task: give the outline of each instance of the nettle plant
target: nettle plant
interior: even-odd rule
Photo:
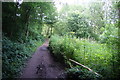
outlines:
[[[50,45],[48,46],[50,46],[52,50],[54,55],[57,57],[59,57],[58,59],[64,60],[67,64],[69,64],[71,63],[67,60],[71,59],[75,60],[87,66],[96,71],[105,77],[108,78],[107,76],[111,74],[112,74],[112,62],[110,62],[114,60],[112,58],[113,54],[112,51],[107,46],[107,44],[105,44],[97,43],[97,42],[85,39],[80,39],[75,37],[69,36],[61,36],[55,35],[53,36],[52,36],[50,40]],[[59,56],[60,55],[62,56]]]

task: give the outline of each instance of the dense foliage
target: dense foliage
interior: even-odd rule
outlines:
[[[72,68],[68,70],[67,71],[67,79],[78,80],[101,80],[103,78],[100,76],[96,75],[92,72],[91,71],[87,71],[87,70],[81,67],[77,67],[79,66]]]
[[[3,69],[2,67],[3,72],[3,74],[2,72],[3,77],[16,77],[14,75],[18,73],[19,71],[18,67],[22,65],[23,64],[23,60],[25,60],[30,54],[31,52],[32,51],[23,44],[17,43],[11,41],[7,38],[4,36],[3,37],[3,45],[2,43],[3,47],[2,45],[3,56],[2,54],[3,60]]]
[[[109,0],[111,1],[101,2],[91,2],[87,7],[83,5],[82,6],[73,4],[67,4],[62,7],[61,11],[59,11],[58,19],[59,21],[54,25],[56,26],[55,28],[54,35],[50,39],[50,49],[55,57],[61,61],[61,62],[69,65],[69,67],[73,67],[69,70],[68,71],[68,76],[69,78],[73,78],[77,77],[77,79],[88,80],[97,80],[102,78],[99,78],[95,77],[95,74],[90,77],[86,75],[90,75],[89,71],[84,71],[84,69],[80,67],[80,69],[73,68],[77,66],[75,65],[74,65],[68,60],[71,59],[72,59],[88,67],[101,74],[103,80],[110,80],[119,79],[120,73],[119,74],[120,68],[120,53],[119,46],[120,42],[119,35],[119,23],[118,6],[116,9],[116,5],[117,7],[119,3]],[[84,78],[82,76],[83,74]]]
[[[99,1],[95,0],[96,1],[80,4],[79,3],[73,4],[61,3],[62,8],[58,11],[57,10],[54,2],[25,2],[21,3],[9,2],[8,3],[4,2],[2,4],[2,12],[3,40],[2,38],[3,45],[2,43],[3,49],[3,57],[2,55],[3,63],[3,78],[5,78],[16,77],[20,70],[21,65],[25,63],[22,63],[34,52],[37,47],[41,45],[44,40],[45,37],[49,37],[50,39],[49,47],[53,55],[56,59],[57,60],[67,65],[67,78],[74,78],[84,80],[100,80],[98,79],[108,80],[119,79],[120,73],[120,38],[119,32],[120,32],[119,26],[120,24],[120,2],[109,0],[104,1],[100,0]],[[99,76],[95,75],[94,73],[87,70],[80,66],[78,66],[70,62],[69,59],[72,59],[86,66],[87,66],[102,75]]]
[[[65,63],[70,64],[69,60],[67,59],[72,59],[77,61],[81,63],[82,64],[86,65],[97,72],[104,76],[105,79],[112,79],[113,76],[111,75],[114,75],[113,68],[114,70],[113,66],[114,67],[112,62],[117,61],[114,57],[113,59],[114,54],[118,51],[116,50],[113,50],[107,47],[107,44],[104,44],[98,43],[95,41],[93,41],[85,39],[81,39],[81,40],[74,37],[69,37],[71,36],[67,37],[69,36],[62,37],[55,35],[57,36],[53,36],[52,35],[50,44],[52,51],[53,49],[54,57],[55,55],[57,59],[60,59],[60,61],[65,60],[62,62],[67,62]],[[107,76],[110,75],[112,76]],[[114,53],[112,52],[114,51]]]
[[[12,41],[3,35],[2,48],[2,54],[3,52],[2,57],[2,62],[3,60],[2,69],[3,70],[2,77],[5,78],[10,78],[17,77],[19,74],[21,70],[21,69],[24,65],[25,60],[26,60],[33,54],[37,47],[41,45],[43,43],[40,39],[39,41],[32,40],[29,42],[21,44],[22,43]]]
[[[39,3],[35,2],[34,3],[30,2],[23,3],[18,5],[19,4],[11,2],[9,3],[2,3],[3,6],[2,7],[3,16],[2,14],[3,21],[2,22],[3,28],[3,32],[5,32],[5,36],[7,36],[11,38],[12,40],[16,40],[20,42],[24,42],[30,39],[36,39],[36,40],[40,38],[41,32],[42,34],[43,23],[48,23],[47,19],[50,18],[49,20],[52,20],[50,19],[54,18],[54,14],[53,15],[53,16],[49,14],[53,12],[54,13],[55,7],[54,9],[53,3],[47,3],[43,2]],[[49,10],[47,9],[51,8],[51,10]]]
[[[22,4],[18,2],[3,2],[2,5],[2,13],[3,11],[2,20],[3,31],[2,44],[2,54],[3,52],[2,59],[3,63],[2,68],[3,73],[2,74],[3,78],[9,78],[18,77],[21,67],[23,67],[25,60],[26,60],[33,54],[37,47],[38,47],[43,43],[45,36],[42,36],[46,33],[42,34],[44,26],[44,24],[47,24],[48,26],[54,23],[54,22],[51,21],[53,18],[54,20],[55,14],[51,15],[50,14],[55,12],[55,8],[53,3],[49,2],[39,2],[41,3],[33,2],[23,2]],[[51,23],[51,24],[48,23],[52,22]]]

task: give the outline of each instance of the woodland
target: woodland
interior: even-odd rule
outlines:
[[[61,3],[58,5],[62,5],[61,9],[57,10],[59,9],[56,6],[55,2],[22,2],[21,4],[18,2],[2,2],[2,77],[5,78],[13,78],[19,75],[20,72],[22,67],[25,63],[25,61],[33,55],[37,48],[43,44],[46,39],[49,39],[49,45],[48,49],[49,49],[51,54],[61,63],[66,65],[66,69],[67,78],[75,78],[79,80],[119,80],[120,72],[120,3],[119,1],[107,0],[102,2],[102,0],[98,0],[101,2],[97,2],[97,0],[94,1],[96,2],[89,2],[89,4],[79,4],[79,2],[75,4]],[[88,70],[86,70],[89,68],[93,70],[94,71]],[[77,63],[79,64],[73,64],[73,62]],[[87,69],[83,67],[83,66],[87,67]]]

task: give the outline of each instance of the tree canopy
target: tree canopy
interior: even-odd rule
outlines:
[[[68,2],[67,1],[65,2],[60,2],[60,4],[56,4],[56,0],[55,2],[24,2],[20,4],[19,2],[3,2],[2,5],[2,17],[3,35],[2,33],[3,39],[3,68],[3,77],[15,77],[15,74],[19,73],[18,69],[22,64],[32,53],[39,46],[43,43],[46,38],[49,38],[49,49],[53,55],[59,61],[68,65],[67,69],[68,71],[67,72],[68,78],[72,78],[77,77],[78,79],[87,80],[108,80],[119,79],[120,73],[120,38],[120,34],[119,36],[120,30],[120,1],[106,0],[99,0],[84,2],[87,0],[76,0],[76,2],[72,3]],[[68,59],[72,59],[77,61],[93,69],[97,72],[101,74],[103,76],[97,76],[87,71],[80,67],[73,64]],[[5,66],[9,64],[11,66]]]

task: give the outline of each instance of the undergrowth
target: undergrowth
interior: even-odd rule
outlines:
[[[49,44],[50,49],[56,58],[60,60],[58,61],[64,62],[69,65],[73,65],[69,61],[68,59],[72,59],[79,62],[84,65],[87,66],[97,72],[103,76],[103,79],[108,80],[112,80],[114,78],[113,74],[114,74],[112,65],[113,63],[111,62],[116,61],[115,57],[113,60],[113,54],[111,49],[107,47],[107,44],[98,43],[98,42],[86,39],[79,39],[75,37],[67,36],[61,36],[55,35],[51,37],[50,42],[50,46]],[[86,79],[84,79],[85,80],[96,80],[96,77],[95,79],[87,79],[87,74],[88,76],[89,72],[86,72],[88,73],[84,75],[84,77],[86,77]],[[80,73],[78,77],[80,79],[81,79],[83,78],[79,77],[81,73]],[[72,73],[73,74],[74,74],[74,70]],[[73,68],[75,67],[74,65]],[[70,73],[71,74],[71,70]],[[92,77],[94,77],[93,75]],[[112,76],[109,76],[110,75]]]
[[[39,40],[39,41],[32,40],[26,43],[22,43],[22,44],[18,42],[14,42],[7,38],[8,37],[3,36],[2,43],[2,72],[3,70],[2,75],[2,77],[5,78],[13,78],[18,76],[20,72],[22,67],[23,67],[25,60],[29,59],[27,58],[29,57],[33,54],[36,48],[42,44],[42,41]]]
[[[66,79],[67,77],[67,79],[78,80],[101,80],[103,78],[101,76],[97,75],[96,75],[92,72],[85,69],[79,66],[75,67],[74,67],[70,69],[69,69],[66,71],[67,75]]]

